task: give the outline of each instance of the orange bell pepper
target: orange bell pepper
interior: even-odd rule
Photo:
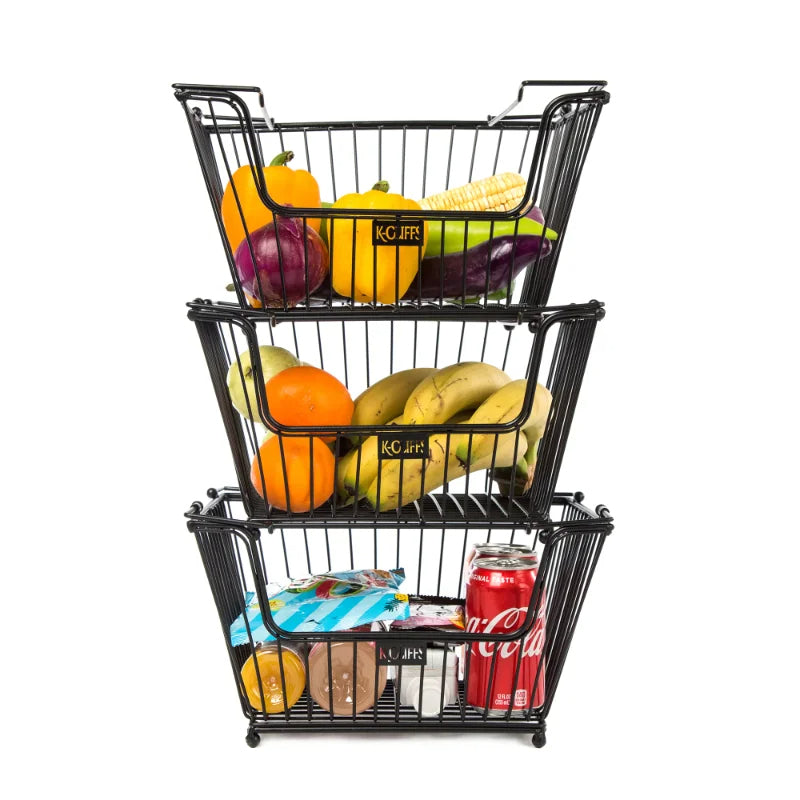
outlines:
[[[261,201],[251,166],[245,165],[236,170],[223,195],[221,206],[221,212],[225,231],[233,253],[246,236],[243,218],[250,233],[261,227],[274,221],[273,212]],[[311,208],[321,208],[319,187],[314,177],[306,170],[295,170],[285,165],[294,157],[293,151],[285,151],[277,156],[263,171],[268,194],[277,204]],[[307,219],[309,227],[319,232],[320,219]]]

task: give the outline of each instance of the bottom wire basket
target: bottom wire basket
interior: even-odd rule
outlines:
[[[545,744],[545,725],[588,587],[606,538],[614,527],[607,508],[587,509],[582,494],[555,494],[549,521],[512,529],[417,528],[401,525],[395,530],[370,528],[259,527],[245,521],[239,489],[209,490],[209,503],[194,503],[186,516],[197,541],[218,612],[243,714],[249,721],[246,743],[256,747],[262,734],[275,731],[458,730],[529,732],[537,748]],[[484,553],[501,561],[472,561],[475,545],[484,542],[502,549]]]

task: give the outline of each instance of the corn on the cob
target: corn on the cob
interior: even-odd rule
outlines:
[[[525,192],[526,181],[520,174],[505,172],[423,198],[419,202],[422,209],[442,211],[447,210],[470,211],[507,211],[516,207],[520,202]]]

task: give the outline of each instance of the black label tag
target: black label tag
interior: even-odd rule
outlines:
[[[427,656],[427,643],[396,642],[386,643],[377,642],[377,664],[382,666],[397,665],[425,665]]]
[[[400,220],[389,220],[373,219],[373,246],[424,246],[424,233],[423,220],[404,219]]]
[[[429,457],[428,439],[426,435],[411,433],[378,433],[378,447],[379,459],[420,459]]]

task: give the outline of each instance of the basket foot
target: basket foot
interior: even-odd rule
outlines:
[[[245,741],[250,748],[254,748],[258,746],[260,742],[260,735],[256,731],[252,730],[248,730]]]
[[[537,748],[541,748],[545,746],[546,742],[546,736],[544,730],[540,730],[535,732],[532,736],[532,742],[533,746]]]

